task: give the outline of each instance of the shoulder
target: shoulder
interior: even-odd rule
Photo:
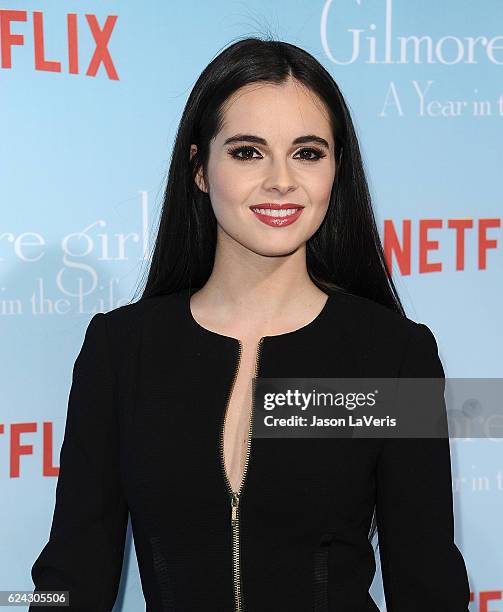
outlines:
[[[163,295],[147,298],[142,298],[136,302],[132,302],[127,304],[122,305],[104,313],[107,319],[107,324],[111,326],[117,326],[126,325],[133,322],[138,323],[142,319],[164,304],[169,304],[171,295]]]
[[[107,322],[110,326],[121,327],[131,324],[137,324],[146,318],[150,317],[155,313],[161,310],[170,314],[174,314],[176,306],[180,304],[182,293],[183,292],[179,291],[174,293],[154,296],[146,298],[141,298],[137,301],[122,305],[104,313],[107,318]]]
[[[343,306],[344,315],[353,321],[353,325],[359,327],[367,333],[370,327],[377,327],[384,333],[392,333],[397,335],[408,336],[418,324],[414,321],[401,313],[373,300],[369,298],[354,294],[341,291],[337,293],[337,303]]]
[[[349,293],[341,292],[338,296],[338,302],[342,307],[342,314],[347,332],[362,349],[371,351],[384,356],[393,355],[396,360],[396,366],[400,369],[412,359],[417,362],[424,358],[428,358],[430,362],[438,360],[438,347],[436,339],[430,327],[422,322],[415,321],[399,312],[385,306],[368,298]],[[337,309],[334,307],[334,316],[337,316]]]
[[[153,332],[169,325],[177,325],[176,317],[180,314],[179,303],[180,293],[169,294],[140,299],[140,300],[119,306],[105,313],[97,313],[103,315],[109,339],[114,346],[119,348],[127,342],[130,347],[135,338],[140,338],[147,328],[151,328]]]

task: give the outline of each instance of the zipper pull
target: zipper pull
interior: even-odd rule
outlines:
[[[239,494],[235,493],[232,494],[231,505],[231,522],[233,523],[237,521],[237,516],[239,501]]]

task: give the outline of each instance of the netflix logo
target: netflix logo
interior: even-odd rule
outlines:
[[[486,270],[488,266],[488,253],[498,248],[498,240],[489,234],[501,227],[501,218],[469,218],[439,219],[419,219],[414,225],[410,219],[403,219],[399,230],[393,220],[385,220],[383,231],[383,249],[389,269],[392,269],[393,257],[396,261],[401,275],[410,275],[412,271],[412,255],[417,254],[417,272],[421,274],[444,271],[444,267],[458,271],[463,271],[467,268],[473,270]],[[435,258],[434,252],[439,250],[441,240],[448,247],[442,250],[443,261]],[[468,245],[472,247],[470,251],[476,254],[467,264],[466,255]],[[497,261],[493,256],[492,262]],[[415,243],[413,248],[413,238]]]
[[[488,603],[492,601],[502,601],[502,590],[495,590],[493,591],[481,591],[477,594],[473,592],[470,592],[470,602],[477,602],[478,608],[477,607],[478,612],[497,612],[495,608],[489,608]]]
[[[27,435],[36,433],[39,425],[35,422],[25,422],[23,423],[12,423],[10,427],[8,443],[9,453],[9,478],[19,478],[21,474],[21,457],[24,455],[33,455],[33,445],[26,442]],[[59,476],[59,467],[53,464],[53,422],[43,422],[42,427],[42,463],[40,467],[42,476]],[[0,435],[6,435],[4,424],[0,424]]]
[[[86,14],[80,17],[74,13],[67,13],[66,18],[66,46],[67,50],[65,58],[46,58],[44,26],[45,19],[43,11],[34,11],[30,14],[24,10],[18,10],[0,9],[0,67],[6,69],[11,69],[13,65],[12,56],[13,46],[25,46],[28,35],[32,38],[34,54],[34,70],[54,72],[66,72],[70,74],[84,74],[91,77],[95,77],[101,64],[110,80],[120,80],[108,47],[117,19],[116,15],[107,16],[101,28],[95,14]],[[94,49],[88,63],[85,67],[81,65],[79,54],[79,37],[84,27],[91,33],[94,43]],[[12,30],[23,30],[17,33]]]

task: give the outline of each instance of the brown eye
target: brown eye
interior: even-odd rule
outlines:
[[[250,152],[252,155],[256,148],[249,146],[242,146],[232,149],[228,150],[229,154],[235,159],[243,161],[249,161],[253,159],[258,159],[249,156]],[[242,153],[245,155],[241,156],[238,154]]]
[[[322,158],[326,156],[325,155],[320,149],[312,148],[305,148],[298,152],[300,153],[304,153],[313,154],[315,155],[314,159],[313,157],[306,157],[300,160],[303,161],[317,161]]]

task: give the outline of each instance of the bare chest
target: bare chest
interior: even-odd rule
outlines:
[[[226,409],[224,425],[224,453],[226,473],[233,491],[238,491],[243,477],[247,459],[250,440],[249,434],[252,404],[252,393],[253,389],[252,380],[256,373],[258,350],[259,346],[258,341],[242,342],[242,350],[230,396]]]

